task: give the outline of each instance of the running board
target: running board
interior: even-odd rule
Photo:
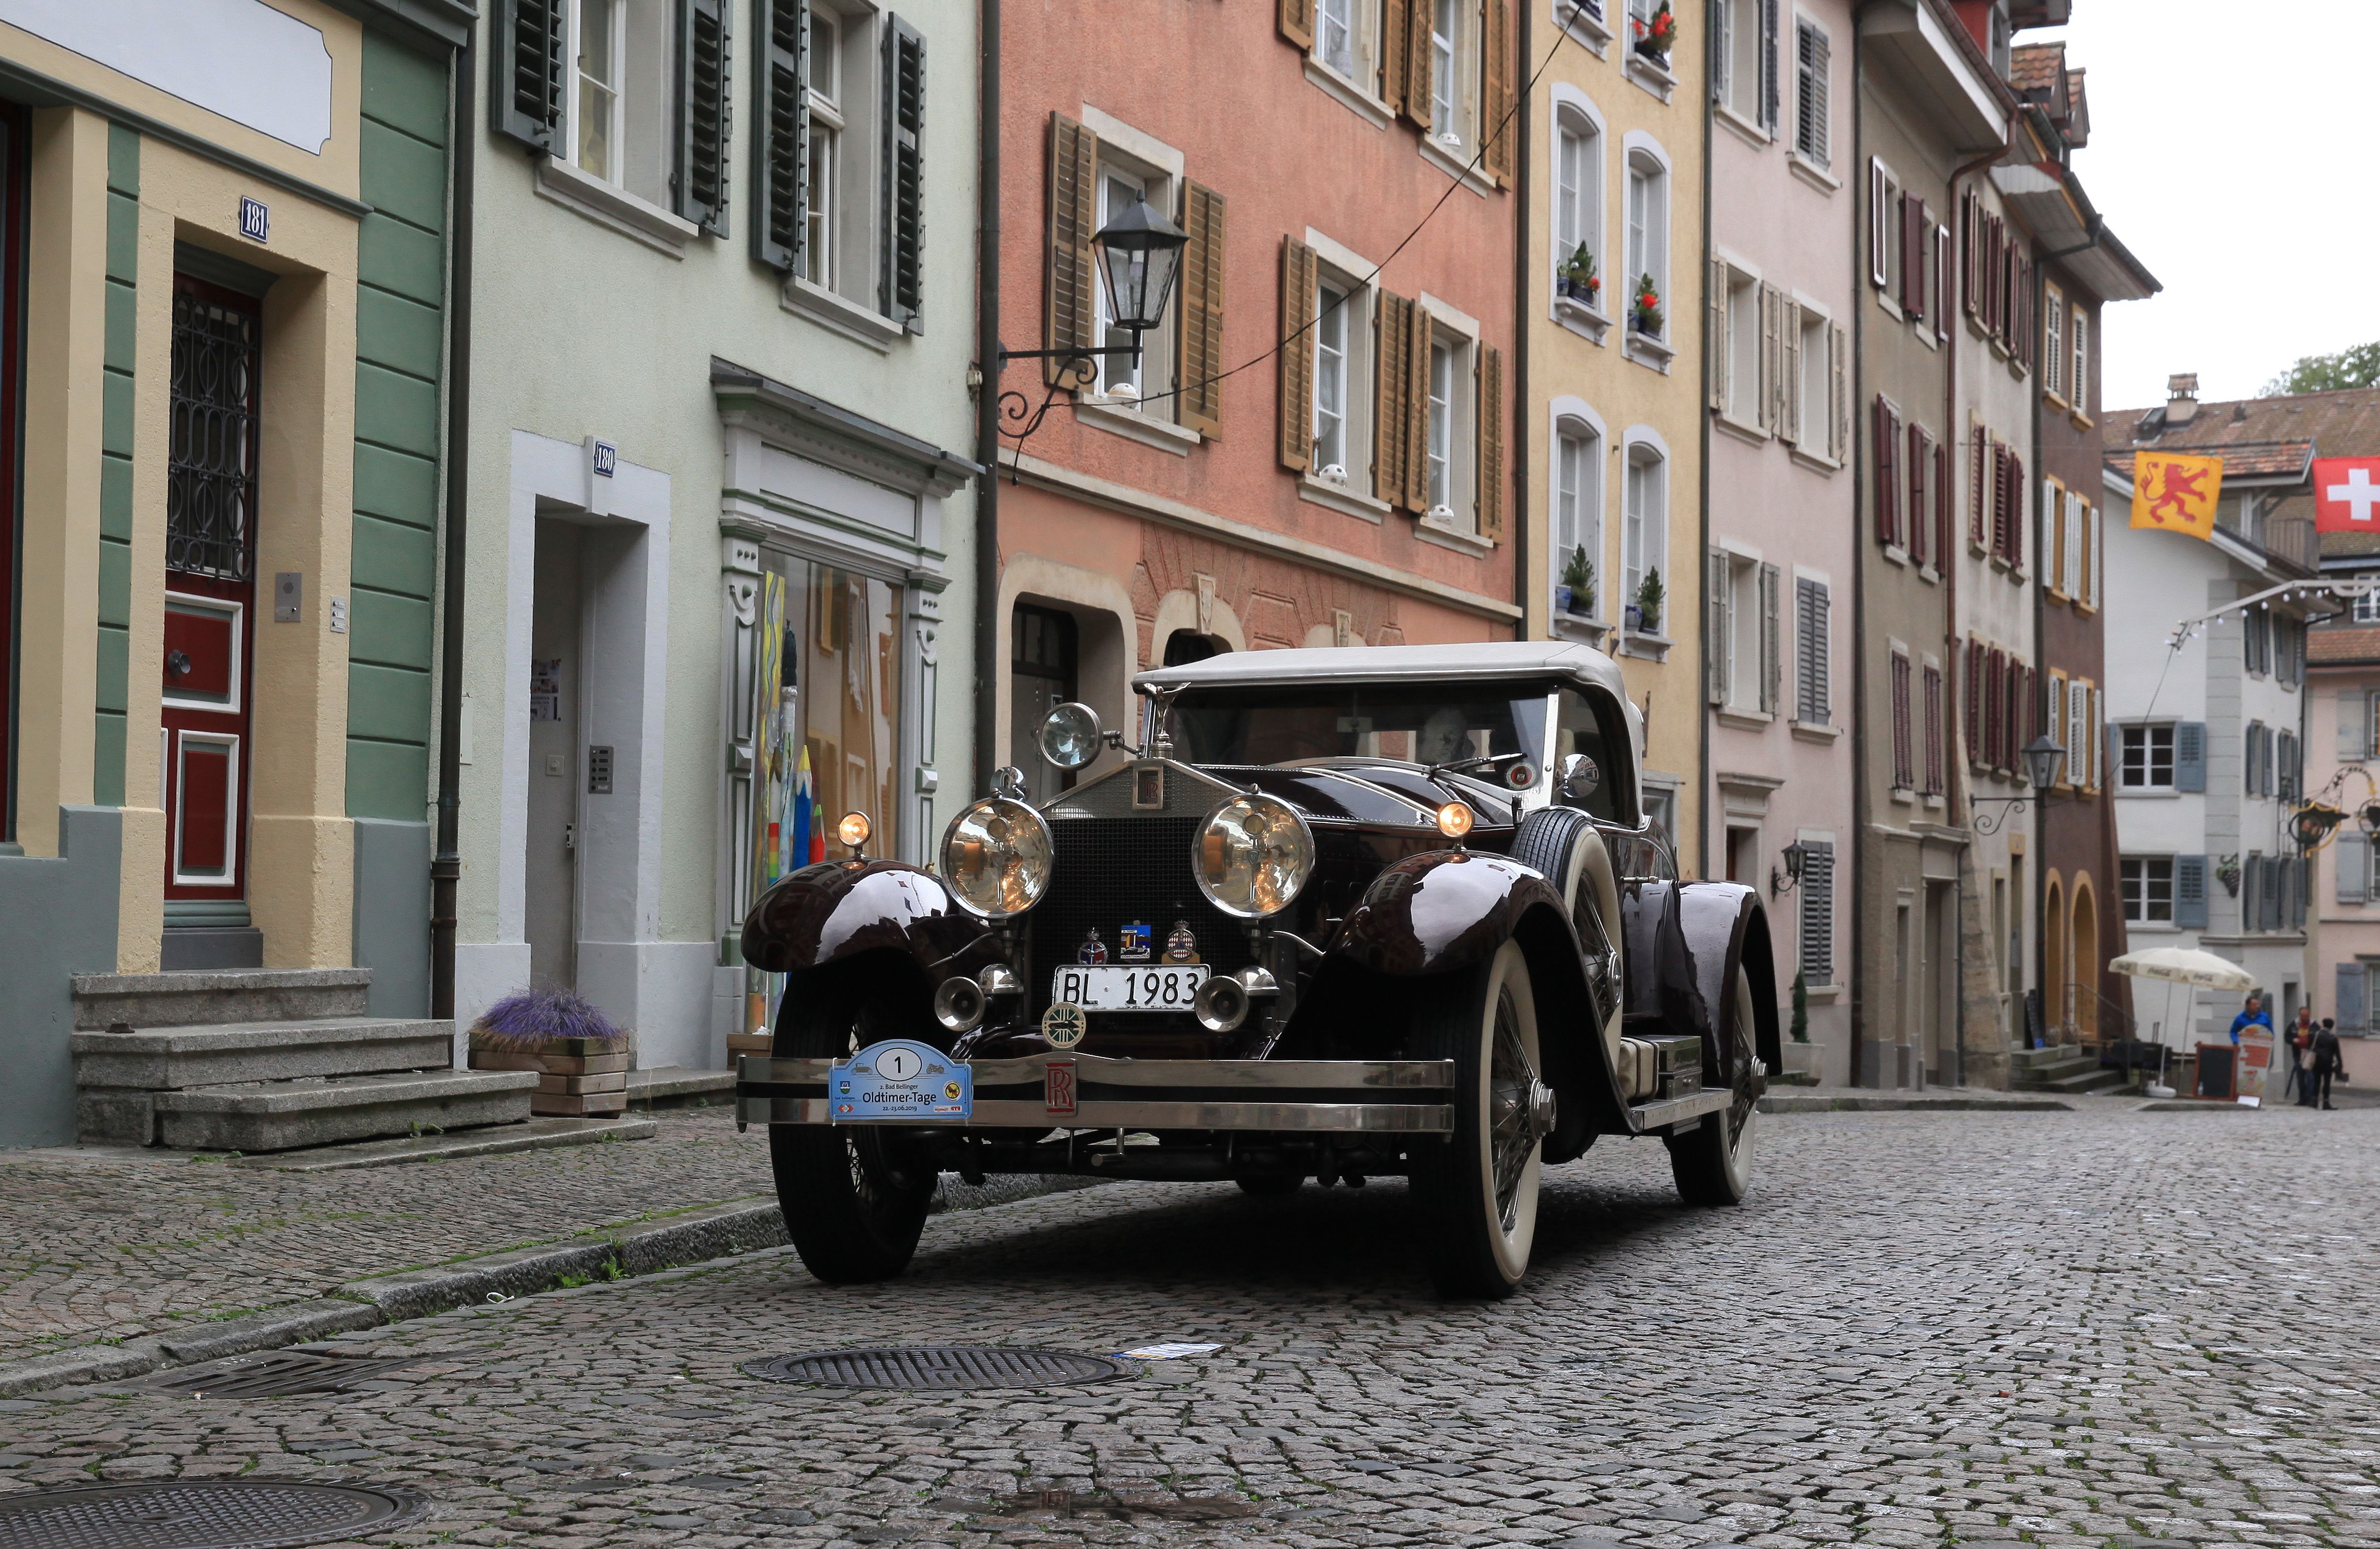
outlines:
[[[1735,1097],[1731,1089],[1720,1087],[1677,1097],[1633,1106],[1626,1110],[1631,1133],[1641,1134],[1697,1119],[1706,1115],[1725,1110]]]

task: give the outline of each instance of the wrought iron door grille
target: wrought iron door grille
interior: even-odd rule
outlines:
[[[261,324],[256,317],[206,297],[183,292],[175,295],[170,384],[170,434],[166,563],[168,569],[243,583],[252,576],[256,526],[258,426],[257,387],[261,357]]]

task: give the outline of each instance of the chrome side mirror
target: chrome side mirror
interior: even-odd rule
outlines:
[[[1105,741],[1098,714],[1087,705],[1072,701],[1055,707],[1042,721],[1037,739],[1041,755],[1049,763],[1062,770],[1079,770],[1096,760]]]
[[[1563,756],[1558,767],[1556,792],[1559,798],[1566,804],[1583,805],[1600,785],[1600,771],[1593,759],[1584,753]]]

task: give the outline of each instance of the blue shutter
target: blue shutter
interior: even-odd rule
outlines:
[[[2174,790],[2183,793],[2204,793],[2206,787],[2205,723],[2184,721],[2177,724],[2174,730]]]
[[[2361,962],[2338,963],[2336,968],[2334,1015],[2338,1031],[2361,1033],[2366,1030],[2368,1021],[2367,999],[2367,969]]]
[[[2178,927],[2204,929],[2207,925],[2207,857],[2200,854],[2176,856],[2174,865],[2174,919]]]
[[[2337,902],[2360,904],[2367,902],[2371,865],[2370,841],[2362,833],[2343,829],[2339,833],[2334,847],[2335,891]]]

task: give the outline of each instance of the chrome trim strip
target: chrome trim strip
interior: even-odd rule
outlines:
[[[1714,1088],[1685,1096],[1635,1106],[1627,1109],[1633,1131],[1639,1133],[1726,1109],[1733,1099],[1732,1090],[1726,1088]]]
[[[1078,1083],[1085,1086],[1260,1089],[1451,1089],[1455,1084],[1455,1066],[1451,1060],[1229,1060],[1122,1059],[1091,1055],[1051,1054],[1013,1059],[967,1061],[978,1087],[1040,1083],[1051,1062],[1073,1062]],[[738,1061],[738,1085],[823,1085],[828,1080],[832,1059],[743,1056]]]
[[[1052,1115],[1039,1100],[978,1100],[971,1119],[920,1119],[905,1118],[896,1121],[907,1127],[1101,1130],[1281,1131],[1350,1132],[1451,1133],[1452,1107],[1440,1105],[1294,1104],[1210,1102],[1080,1102],[1073,1114]],[[827,1099],[739,1095],[737,1115],[740,1123],[785,1124],[829,1124]]]

